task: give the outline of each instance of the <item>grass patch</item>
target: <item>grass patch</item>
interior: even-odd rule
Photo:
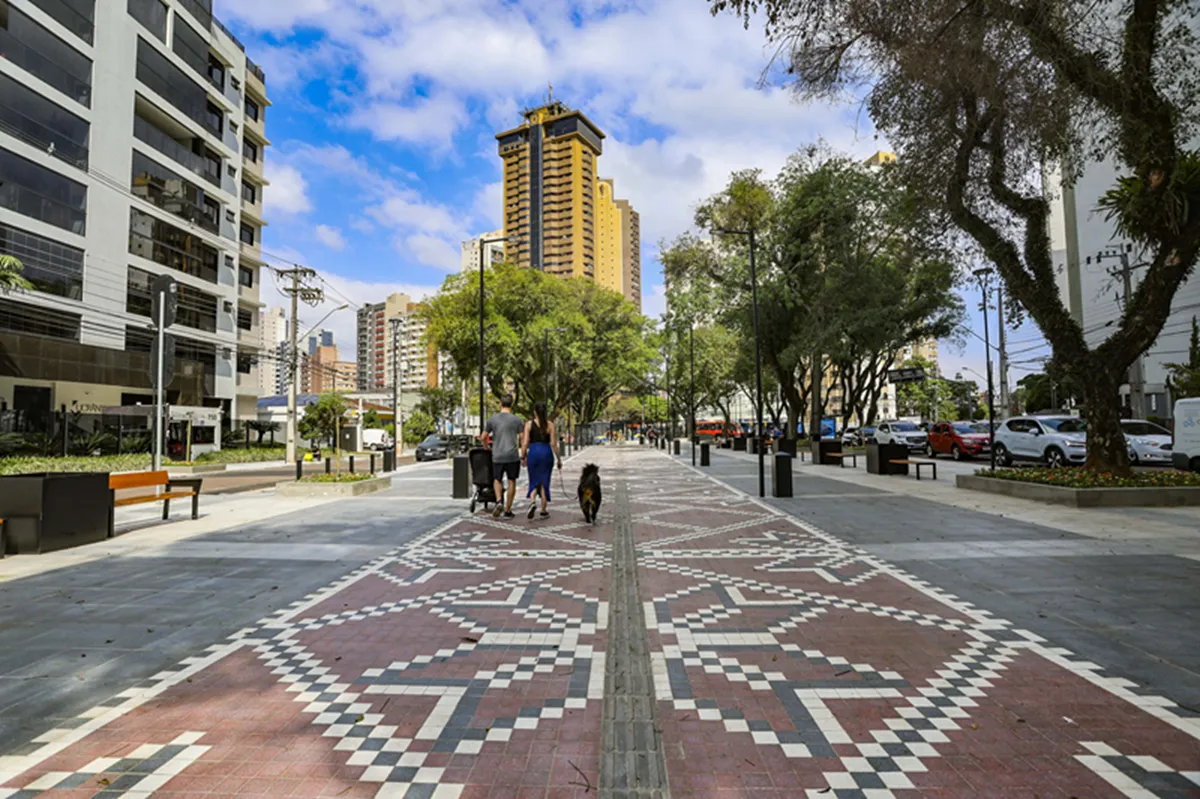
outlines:
[[[350,474],[349,472],[340,474],[322,474],[309,476],[305,476],[300,482],[313,483],[351,483],[360,482],[371,479],[374,475],[367,473],[358,473]]]
[[[150,470],[152,463],[151,454],[125,454],[124,455],[63,457],[54,458],[46,457],[12,457],[0,459],[0,475],[14,475],[48,473],[130,472]]]
[[[1200,474],[1168,470],[1148,472],[1136,472],[1127,478],[1111,474],[1090,472],[1079,468],[1051,469],[1036,468],[998,470],[994,473],[986,469],[976,471],[977,476],[1077,489],[1124,488],[1200,487]]]
[[[204,453],[198,456],[195,461],[196,465],[211,464],[227,464],[254,463],[285,460],[286,450],[283,446],[274,448],[269,447],[242,449],[228,449],[217,452]]]

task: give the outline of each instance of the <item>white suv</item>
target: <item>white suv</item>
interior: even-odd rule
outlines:
[[[1000,426],[995,435],[994,449],[997,462],[1007,466],[1015,460],[1044,462],[1052,468],[1083,463],[1086,459],[1086,422],[1081,418],[1070,416],[1027,416],[1012,418]]]
[[[886,421],[879,424],[876,429],[873,437],[878,444],[895,444],[907,446],[911,451],[924,450],[928,447],[928,435],[914,423],[902,421]]]

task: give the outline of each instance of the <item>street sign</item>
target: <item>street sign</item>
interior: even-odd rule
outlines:
[[[889,382],[893,384],[899,384],[913,382],[918,382],[926,380],[927,376],[923,368],[903,368],[888,370],[888,376]]]
[[[163,336],[165,341],[163,365],[164,387],[169,386],[173,380],[175,375],[176,343],[172,335],[164,333]],[[149,371],[152,387],[157,388],[158,340],[157,333],[152,340],[149,367]]]
[[[159,323],[160,305],[163,317],[163,328],[168,328],[175,323],[178,304],[178,282],[169,275],[158,275],[151,284],[151,319],[156,328]]]

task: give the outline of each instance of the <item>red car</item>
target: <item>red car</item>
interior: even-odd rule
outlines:
[[[928,441],[929,456],[934,458],[938,454],[950,454],[956,461],[990,454],[990,439],[987,422],[961,422],[939,422],[930,426]]]

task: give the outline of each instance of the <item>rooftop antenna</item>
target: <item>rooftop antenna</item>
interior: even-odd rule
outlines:
[[[554,102],[553,91],[553,84],[548,82],[548,87],[547,104],[551,106]]]

